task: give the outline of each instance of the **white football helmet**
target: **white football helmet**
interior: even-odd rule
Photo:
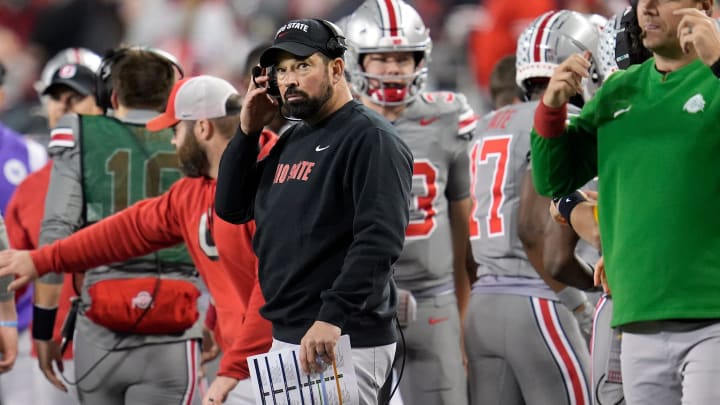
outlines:
[[[583,81],[583,97],[585,101],[592,97],[601,83],[601,79],[597,71],[597,52],[599,40],[599,31],[594,23],[586,16],[577,12],[565,10],[547,12],[534,20],[523,32],[517,41],[516,60],[516,83],[527,93],[527,80],[534,78],[550,78],[555,68],[572,54],[590,51],[592,55],[590,74],[590,79]]]
[[[411,102],[424,88],[427,78],[427,64],[429,63],[432,44],[428,29],[415,9],[401,0],[367,0],[353,13],[339,22],[347,40],[346,65],[354,93],[368,98],[379,105],[402,105]],[[413,52],[415,56],[416,69],[413,74],[405,76],[372,75],[365,72],[362,66],[362,59],[366,53],[383,53],[385,52]],[[400,87],[384,85],[387,81],[402,79],[405,85]],[[371,78],[376,85],[370,86]]]
[[[624,29],[621,23],[623,17],[626,12],[630,10],[630,6],[626,9],[616,14],[608,20],[606,24],[603,28],[600,35],[600,40],[598,48],[598,72],[603,81],[613,73],[619,69],[616,58],[616,37],[618,32]]]
[[[66,48],[59,52],[46,63],[41,73],[40,78],[32,85],[42,100],[42,94],[46,88],[51,84],[52,77],[56,70],[68,63],[84,65],[89,68],[95,73],[98,69],[102,60],[100,56],[89,50],[84,48]]]

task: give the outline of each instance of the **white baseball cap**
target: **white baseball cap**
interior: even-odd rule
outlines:
[[[157,131],[174,126],[181,120],[192,120],[218,118],[237,113],[240,109],[229,108],[225,105],[230,96],[238,93],[230,83],[217,77],[206,75],[184,78],[176,82],[169,96],[165,112],[146,123],[146,128],[151,131]]]

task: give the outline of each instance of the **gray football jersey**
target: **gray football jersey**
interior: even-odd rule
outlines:
[[[399,287],[417,292],[450,283],[452,279],[452,252],[451,233],[448,214],[448,202],[461,200],[470,196],[468,146],[478,120],[463,95],[451,92],[425,92],[406,108],[394,124],[400,136],[410,148],[414,157],[414,164],[410,218],[403,252],[395,264],[395,279]]]
[[[509,277],[540,278],[528,259],[518,235],[518,211],[520,200],[521,181],[529,166],[530,137],[537,101],[507,106],[492,112],[482,118],[478,124],[478,130],[470,152],[472,180],[473,208],[470,223],[471,244],[474,257],[479,264],[477,276],[490,275]],[[570,105],[571,112],[577,111]]]

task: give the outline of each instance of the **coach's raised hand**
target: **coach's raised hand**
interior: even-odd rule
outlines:
[[[0,277],[7,275],[13,275],[17,278],[8,285],[8,291],[14,291],[35,280],[38,276],[37,270],[30,256],[30,251],[8,249],[0,252]]]
[[[568,58],[556,68],[549,82],[545,93],[543,97],[543,103],[547,106],[553,108],[558,108],[567,103],[572,96],[583,93],[582,86],[582,79],[588,77],[589,73],[591,53],[586,51],[582,54],[574,54]]]
[[[267,93],[268,88],[267,85],[270,79],[268,75],[263,70],[263,74],[255,77],[250,82],[247,92],[244,97],[241,112],[241,130],[248,135],[260,132],[264,126],[270,123],[276,115],[279,102]]]

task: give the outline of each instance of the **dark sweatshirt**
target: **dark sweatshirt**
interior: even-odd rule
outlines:
[[[351,101],[323,121],[313,126],[301,123],[287,131],[267,157],[258,163],[258,134],[238,134],[230,143],[222,156],[217,184],[215,209],[220,218],[233,223],[242,223],[255,218],[257,229],[253,244],[259,260],[259,280],[266,302],[260,313],[273,323],[273,337],[297,345],[315,320],[328,322],[341,328],[343,334],[350,334],[352,347],[368,347],[394,343],[396,338],[393,322],[396,309],[395,287],[392,281],[392,265],[401,253],[408,222],[413,161],[409,148],[401,141],[392,125],[379,115],[356,101]]]

